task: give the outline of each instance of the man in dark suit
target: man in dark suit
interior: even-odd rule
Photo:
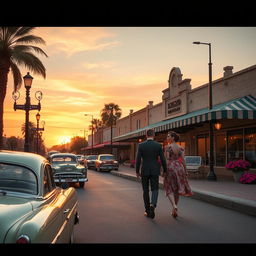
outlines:
[[[159,156],[161,161],[164,174],[167,170],[166,160],[164,156],[162,147],[160,143],[154,141],[154,129],[149,129],[146,133],[147,140],[139,144],[136,159],[136,173],[137,177],[141,179],[143,191],[143,197],[144,201],[145,211],[144,215],[153,219],[156,216],[154,211],[156,207],[157,203],[159,187],[160,163],[158,162]],[[152,193],[151,197],[151,201],[150,203],[149,190],[149,183],[151,188]],[[140,174],[141,158],[143,160]]]

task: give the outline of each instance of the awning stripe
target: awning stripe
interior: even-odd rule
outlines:
[[[254,105],[255,108],[256,104],[256,98],[250,95],[243,97],[250,102],[250,103]]]
[[[247,104],[250,108],[255,109],[256,109],[256,102],[253,101],[255,100],[248,98],[250,97],[246,97],[246,98],[241,99],[241,101]]]
[[[250,106],[251,104],[245,100],[241,99],[239,102],[239,103],[242,107],[242,108],[247,110],[251,110],[252,107]]]
[[[238,104],[233,103],[231,104],[230,104],[234,109],[235,110],[241,110],[241,108],[238,108],[240,107],[236,105]]]
[[[238,119],[243,119],[243,110],[239,110],[238,113]]]

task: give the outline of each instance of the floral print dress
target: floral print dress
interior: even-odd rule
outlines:
[[[167,145],[165,152],[167,163],[167,172],[165,178],[164,176],[164,181],[163,185],[165,190],[166,197],[170,194],[178,194],[184,196],[192,196],[193,194],[188,182],[186,171],[183,165],[179,159],[179,158],[183,157],[184,150],[181,146],[179,149],[178,155],[176,155],[173,151],[171,146]]]

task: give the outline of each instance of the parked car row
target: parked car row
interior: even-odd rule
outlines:
[[[78,156],[74,154],[53,151],[48,154],[47,159],[37,154],[11,151],[0,151],[0,243],[69,243],[73,241],[74,225],[79,224],[78,203],[77,193],[74,187],[69,187],[67,183],[78,183],[82,188],[88,180],[87,175],[87,169],[92,168],[98,171],[105,171],[118,170],[118,163],[111,154],[105,154],[86,156]]]
[[[57,186],[54,181],[54,172],[57,173],[47,159],[37,154],[9,151],[0,151],[0,243],[68,243],[73,241],[73,235],[74,225],[79,222],[77,193],[74,187],[69,187],[65,189]],[[81,167],[81,174],[83,172]],[[76,172],[74,168],[72,171]]]

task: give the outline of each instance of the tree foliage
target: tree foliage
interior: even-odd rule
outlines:
[[[115,125],[116,125],[116,121],[120,118],[122,114],[122,110],[121,109],[117,104],[113,103],[108,103],[110,104],[105,104],[103,109],[101,110],[101,114],[102,122],[105,126],[109,127]]]

